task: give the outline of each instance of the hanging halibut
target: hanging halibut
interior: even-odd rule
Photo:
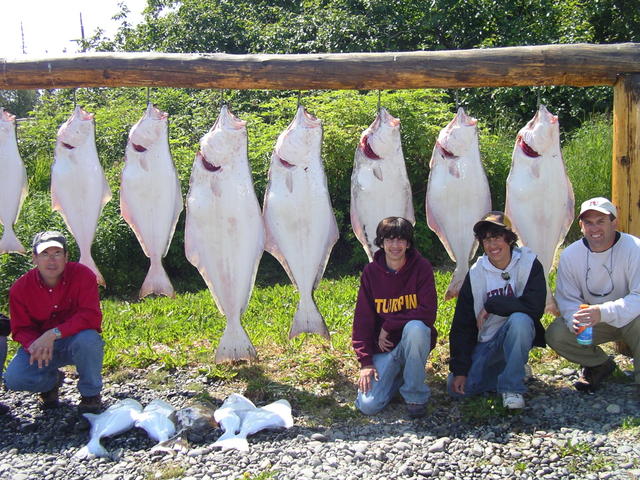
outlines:
[[[139,294],[140,298],[153,293],[174,297],[175,293],[172,285],[162,265],[162,259],[168,251],[178,218],[183,206],[179,180],[169,151],[167,118],[168,114],[149,104],[145,114],[131,129],[125,153],[125,165],[122,172],[120,195],[120,204],[122,215],[133,230],[146,256],[150,258],[150,267]]]
[[[95,142],[94,115],[83,110],[80,106],[76,106],[72,116],[59,128],[54,153],[54,162],[51,169],[51,197],[53,210],[60,212],[69,230],[77,242],[80,252],[80,262],[90,268],[96,274],[98,284],[105,286],[105,282],[91,255],[91,246],[95,237],[98,220],[104,205],[110,200],[112,195],[99,160]]]
[[[216,362],[231,361],[246,359],[251,360],[256,357],[256,352],[239,319],[247,306],[254,283],[259,262],[263,252],[265,233],[259,204],[255,195],[247,153],[247,138],[246,123],[236,117],[223,105],[217,120],[210,131],[201,139],[200,148],[193,165],[190,181],[190,189],[186,199],[185,249],[186,257],[199,271],[211,292],[218,308],[226,316],[227,324],[216,353]]]
[[[432,153],[426,196],[427,225],[437,234],[451,259],[457,263],[445,296],[446,301],[457,296],[469,268],[469,262],[475,253],[478,245],[473,232],[473,226],[484,214],[491,210],[491,200],[488,182],[480,157],[476,119],[466,115],[463,108],[459,108],[452,121],[440,132]]]
[[[374,260],[372,255],[379,249],[374,244],[377,226],[382,219],[392,216],[403,217],[415,225],[411,187],[407,174],[402,150],[400,134],[400,120],[390,115],[386,109],[381,108],[374,121],[363,133],[355,153],[353,173],[351,179],[351,195],[350,214],[353,231],[363,247],[370,261]]]
[[[269,181],[265,194],[263,213],[266,231],[265,249],[277,258],[284,268],[300,294],[300,299],[289,334],[290,339],[302,333],[316,333],[329,338],[329,332],[311,294],[322,277],[332,248],[338,238],[337,224],[333,213],[321,157],[322,129],[321,121],[306,112],[300,105],[293,121],[279,137],[272,156],[269,174]]]
[[[2,237],[0,241],[0,254],[13,252],[20,253],[25,253],[25,249],[16,236],[13,227],[28,191],[28,186],[26,170],[19,153],[16,137],[15,116],[0,107],[0,168],[2,172],[0,176],[0,222],[4,226]]]
[[[556,250],[563,241],[573,221],[574,215],[574,197],[571,183],[567,175],[561,153],[559,124],[557,116],[552,114],[541,104],[535,116],[519,131],[513,152],[511,168],[507,180],[505,213],[509,216],[522,244],[530,248],[537,254],[547,277],[552,267]],[[548,286],[546,311],[559,316],[559,313]]]

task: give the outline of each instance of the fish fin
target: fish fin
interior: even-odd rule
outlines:
[[[27,253],[24,247],[18,239],[11,225],[5,225],[4,231],[1,239],[0,240],[0,253],[9,253],[13,252],[23,254]]]
[[[301,295],[289,334],[290,339],[295,337],[303,333],[314,333],[322,336],[328,339],[330,336],[328,329],[322,316],[318,309],[313,297],[309,296],[305,298]]]
[[[355,235],[363,247],[368,258],[370,263],[373,261],[373,252],[372,248],[369,244],[364,225],[360,220],[354,206],[355,202],[352,195],[350,216],[352,228]],[[372,240],[372,246],[373,244],[373,238]]]
[[[139,297],[140,299],[150,294],[163,295],[173,298],[175,297],[175,291],[167,274],[163,267],[160,259],[155,260],[151,258],[151,262],[149,270],[140,290]]]
[[[182,197],[182,193],[179,180],[176,175],[175,193],[174,204],[173,221],[166,247],[163,253],[162,257],[166,256],[170,247],[171,241],[175,232],[175,231],[180,214],[184,207],[184,203]]]
[[[242,437],[232,437],[230,438],[216,441],[212,446],[215,447],[220,448],[224,451],[233,449],[245,452],[249,450],[249,447],[247,439]]]
[[[436,216],[430,207],[430,202],[428,201],[429,195],[427,191],[426,211],[427,213],[427,223],[429,227],[432,231],[436,233],[451,260],[456,261],[456,259],[452,248],[448,241],[444,232],[438,221]]]
[[[238,320],[234,322],[228,319],[225,329],[217,348],[214,362],[218,363],[242,360],[247,360],[251,361],[257,359],[257,353],[248,336]]]
[[[382,182],[383,180],[383,174],[382,169],[380,165],[376,164],[373,168],[373,170],[372,170],[374,175],[378,180]]]
[[[79,262],[91,269],[96,276],[97,284],[102,285],[100,286],[106,287],[105,281],[89,251],[89,253],[84,255],[81,253],[80,257]]]
[[[458,296],[460,290],[465,278],[468,271],[468,264],[463,265],[457,264],[446,292],[445,293],[445,301],[450,300]]]
[[[460,172],[457,160],[453,160],[455,161],[449,161],[449,163],[448,170],[450,174],[456,178],[460,178]]]
[[[83,447],[74,454],[74,458],[83,459],[94,457],[109,457],[109,453],[100,443],[98,438],[92,439]]]
[[[112,198],[112,192],[108,184],[107,180],[106,180],[103,175],[103,189],[101,201],[101,208],[105,206]]]

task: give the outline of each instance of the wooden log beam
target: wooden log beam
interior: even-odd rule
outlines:
[[[613,126],[612,196],[612,200],[618,209],[618,229],[636,236],[640,237],[640,74],[621,75],[614,87]]]
[[[640,73],[640,43],[626,43],[609,45],[568,44],[447,51],[379,53],[311,54],[286,55],[266,54],[244,55],[215,54],[111,53],[91,53],[39,58],[34,57],[0,58],[0,89],[39,89],[85,87],[184,87],[188,88],[305,90],[312,89],[403,89],[563,85],[578,86],[613,85],[619,73]]]

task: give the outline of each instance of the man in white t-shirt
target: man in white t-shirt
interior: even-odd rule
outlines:
[[[585,201],[581,206],[579,222],[583,238],[569,245],[562,253],[557,273],[555,297],[562,317],[556,318],[546,332],[546,342],[562,356],[582,366],[582,375],[574,385],[579,391],[593,393],[615,368],[615,363],[598,345],[614,341],[622,341],[628,345],[633,353],[635,373],[635,389],[640,389],[640,238],[617,231],[617,209],[607,198],[597,197]],[[576,328],[578,324],[592,326],[592,345],[580,345],[576,339]],[[582,304],[590,306],[580,309]]]

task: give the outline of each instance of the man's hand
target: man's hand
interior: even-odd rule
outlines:
[[[464,388],[466,383],[467,377],[465,376],[459,375],[461,376],[454,376],[452,384],[452,391],[457,394],[464,395],[465,393]]]
[[[386,352],[391,351],[394,347],[393,343],[388,339],[388,332],[383,329],[381,329],[379,336],[378,343],[379,349],[380,347],[381,352]]]
[[[376,381],[379,379],[377,370],[374,366],[370,366],[360,368],[360,374],[358,382],[358,389],[363,393],[367,393],[371,390],[372,376]]]
[[[477,321],[477,327],[480,331],[482,327],[489,314],[488,313],[483,307],[482,309],[478,314],[476,321]]]
[[[56,336],[52,330],[49,330],[45,332],[29,346],[28,350],[31,355],[29,362],[31,366],[35,361],[40,369],[44,366],[48,366],[53,356],[53,346],[56,339]]]
[[[574,333],[578,334],[577,333],[577,329],[579,324],[583,326],[594,326],[601,321],[601,314],[599,305],[591,305],[591,306],[578,310],[573,316],[573,325]]]

